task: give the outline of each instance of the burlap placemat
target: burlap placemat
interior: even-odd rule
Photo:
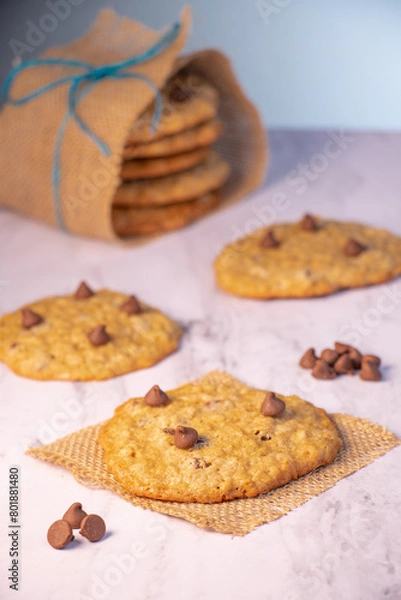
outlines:
[[[133,504],[165,514],[185,519],[201,527],[224,533],[240,536],[247,534],[257,526],[277,519],[333,486],[338,481],[372,462],[399,444],[400,441],[383,427],[366,420],[343,414],[335,414],[331,416],[339,431],[343,440],[343,447],[334,463],[317,469],[309,474],[280,488],[254,498],[234,500],[215,504],[183,503],[160,501],[137,497],[125,491],[108,471],[103,460],[103,450],[97,442],[97,437],[102,424],[85,428],[45,446],[28,449],[27,454],[69,469],[79,482],[88,486],[98,486],[111,490]]]

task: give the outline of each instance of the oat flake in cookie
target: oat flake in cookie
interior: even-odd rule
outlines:
[[[401,239],[387,231],[355,223],[321,219],[308,215],[297,223],[278,224],[257,231],[226,246],[215,261],[215,271],[218,284],[222,289],[239,296],[253,298],[299,298],[326,295],[342,289],[368,286],[390,280],[401,274]],[[273,246],[265,243],[268,231],[277,243]]]
[[[108,469],[119,483],[129,492],[138,496],[170,501],[208,503],[244,497],[252,497],[280,486],[334,460],[341,446],[341,440],[336,428],[325,411],[295,396],[286,396],[250,387],[224,372],[212,372],[200,379],[166,392],[169,402],[148,406],[143,397],[131,399],[116,409],[115,414],[101,429],[98,440],[104,451],[104,458]]]
[[[65,296],[53,296],[31,303],[22,309],[2,316],[0,320],[0,359],[16,373],[29,378],[44,380],[66,380],[71,381],[102,380],[140,369],[150,367],[177,349],[182,333],[181,326],[161,312],[126,294],[105,290],[93,291],[81,284],[77,291]],[[28,328],[23,324],[27,309],[40,316],[40,320]],[[90,293],[82,292],[88,289]]]

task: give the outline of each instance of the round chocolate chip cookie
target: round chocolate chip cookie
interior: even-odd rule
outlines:
[[[225,247],[215,261],[215,271],[218,284],[221,288],[238,296],[253,298],[299,298],[326,295],[342,289],[361,287],[380,283],[394,278],[401,274],[401,239],[387,231],[355,223],[327,220],[307,215],[299,223],[281,224],[259,230]]]
[[[154,141],[142,144],[136,144],[125,147],[123,151],[123,159],[157,158],[174,155],[209,146],[220,136],[224,128],[222,122],[216,119],[212,119],[195,127],[191,128],[179,133],[161,138]]]
[[[203,195],[222,186],[228,178],[230,171],[229,164],[214,151],[210,151],[206,159],[200,164],[185,171],[149,180],[141,180],[122,183],[116,190],[113,202],[113,206],[147,208],[187,201]]]
[[[98,440],[103,449],[106,465],[117,481],[128,491],[139,496],[170,501],[207,503],[258,495],[280,486],[334,460],[341,446],[341,440],[336,428],[324,411],[295,396],[285,396],[250,387],[224,372],[212,372],[207,376],[165,393],[156,385],[140,398],[133,398],[117,408],[114,415],[102,428]]]
[[[217,90],[205,79],[199,75],[192,73],[179,73],[170,79],[161,93],[162,101],[162,114],[156,131],[152,132],[151,125],[155,110],[154,102],[139,116],[126,140],[126,146],[157,140],[164,137],[179,133],[185,130],[195,127],[201,123],[216,118],[219,98]]]
[[[204,195],[196,199],[186,202],[157,207],[143,208],[113,208],[112,215],[112,219],[114,230],[119,236],[124,237],[138,235],[148,235],[171,231],[181,228],[206,215],[212,211],[220,202],[221,196],[220,191],[215,191]]]
[[[152,366],[169,354],[177,350],[182,333],[180,326],[158,310],[138,301],[135,297],[103,289],[95,292],[82,283],[74,295],[49,297],[32,303],[18,311],[3,315],[0,321],[0,359],[17,374],[34,379],[80,381],[105,379]]]
[[[203,162],[207,157],[210,152],[208,148],[199,148],[194,150],[176,155],[166,157],[145,159],[136,159],[123,161],[120,174],[121,178],[125,181],[135,180],[149,178],[155,178],[168,175],[189,169]]]

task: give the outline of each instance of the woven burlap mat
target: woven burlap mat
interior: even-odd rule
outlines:
[[[69,469],[79,482],[88,486],[99,486],[113,491],[133,504],[162,513],[185,519],[203,528],[207,528],[218,532],[241,536],[248,533],[261,524],[270,522],[284,515],[333,486],[338,481],[372,462],[399,444],[399,440],[384,428],[367,420],[341,414],[330,415],[339,431],[343,440],[343,446],[336,460],[332,464],[317,469],[309,474],[282,487],[254,498],[242,499],[212,504],[167,502],[137,497],[127,492],[108,471],[103,460],[103,450],[97,442],[97,437],[102,424],[85,428],[45,446],[28,449],[27,454]]]

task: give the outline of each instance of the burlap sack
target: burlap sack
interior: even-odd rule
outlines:
[[[61,143],[59,181],[60,204],[55,196],[54,174],[53,167],[57,135],[67,111],[69,85],[65,84],[41,95],[20,106],[5,105],[0,114],[2,182],[0,189],[0,203],[21,213],[53,225],[59,224],[72,233],[112,240],[117,238],[111,223],[111,204],[119,179],[118,175],[123,147],[128,134],[137,118],[152,99],[154,93],[147,84],[138,80],[105,78],[97,82],[79,104],[78,113],[83,121],[110,148],[111,156],[105,157],[93,141],[70,118]],[[226,124],[225,134],[219,143],[219,150],[232,166],[232,176],[224,191],[224,204],[231,202],[250,192],[260,184],[264,176],[266,164],[266,148],[264,132],[258,113],[242,91],[232,71],[229,60],[220,52],[208,50],[177,59],[189,34],[190,12],[187,7],[182,14],[180,33],[174,42],[160,54],[149,60],[127,70],[145,75],[160,89],[174,72],[183,65],[202,74],[218,88],[221,94],[220,116]],[[111,10],[102,10],[91,30],[81,38],[69,45],[50,49],[42,56],[80,60],[97,66],[111,64],[137,55],[154,44],[162,35],[139,23],[119,16]],[[81,70],[63,66],[37,66],[18,73],[11,91],[11,98],[19,98],[59,78],[83,72]]]
[[[77,480],[86,486],[98,486],[111,490],[133,504],[165,514],[185,519],[201,527],[223,533],[241,536],[247,534],[257,526],[277,519],[333,486],[338,481],[372,462],[399,444],[398,439],[384,428],[367,420],[341,414],[333,414],[332,418],[338,429],[343,441],[343,445],[334,463],[317,469],[309,474],[282,487],[254,498],[236,500],[213,504],[166,502],[137,497],[126,491],[106,468],[103,458],[103,450],[97,442],[97,436],[102,424],[89,427],[69,435],[45,446],[28,449],[27,454],[69,469]]]

